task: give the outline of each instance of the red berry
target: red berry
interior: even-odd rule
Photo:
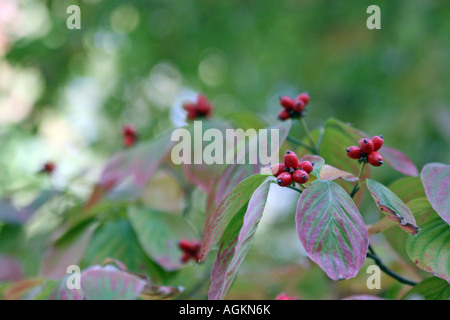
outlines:
[[[210,103],[204,95],[200,94],[197,98],[197,112],[201,114],[202,115],[206,115],[211,111],[212,107]]]
[[[190,112],[191,111],[195,111],[196,109],[196,104],[194,103],[187,103],[183,105],[183,107],[186,111]]]
[[[187,263],[191,257],[191,256],[188,252],[184,252],[181,258],[181,262],[183,263]]]
[[[191,242],[185,239],[183,239],[179,241],[178,245],[181,250],[186,251],[190,251],[192,247],[191,246]]]
[[[305,105],[309,103],[310,98],[309,94],[305,92],[306,93],[302,93],[296,98],[301,100],[303,101]]]
[[[125,135],[123,138],[123,145],[126,147],[130,147],[134,145],[135,143],[136,138],[134,136],[130,135]]]
[[[286,120],[290,118],[290,116],[289,112],[285,109],[283,109],[283,110],[279,112],[278,117],[281,120]]]
[[[352,146],[346,149],[346,151],[348,156],[353,159],[359,159],[361,156],[361,148],[354,146]]]
[[[283,172],[285,172],[284,169],[285,169],[284,164],[274,164],[276,165],[272,166],[271,171],[274,176],[277,177]]]
[[[197,118],[197,116],[198,114],[196,109],[194,109],[190,110],[192,109],[188,110],[187,114],[187,118],[190,120],[195,120],[193,119]]]
[[[293,180],[297,183],[302,184],[306,183],[308,181],[309,177],[308,173],[304,170],[296,170],[292,175]]]
[[[369,139],[363,138],[359,140],[359,146],[364,153],[369,154],[373,152],[374,150],[374,146],[371,140]]]
[[[49,174],[50,174],[55,170],[56,166],[53,162],[48,162],[44,164],[43,171]]]
[[[124,135],[131,136],[135,136],[136,134],[136,130],[134,126],[130,125],[125,125],[122,130],[123,134]]]
[[[382,136],[381,135],[379,136],[374,136],[371,140],[374,146],[374,151],[378,151],[382,146],[384,141]]]
[[[283,172],[277,177],[277,181],[278,185],[282,186],[283,187],[290,185],[292,182],[292,176],[291,174],[287,172]]]
[[[290,97],[284,96],[280,98],[280,105],[282,106],[287,110],[291,110],[294,106],[294,101]]]
[[[381,155],[378,152],[374,151],[368,155],[368,161],[371,165],[376,166],[381,166],[383,163],[383,159]]]
[[[295,102],[293,109],[293,111],[299,113],[303,111],[306,105],[305,104],[301,99],[296,99]]]
[[[303,161],[299,163],[298,167],[303,170],[307,172],[308,174],[312,172],[314,168],[312,163],[309,161]]]
[[[284,156],[284,164],[286,169],[297,169],[298,165],[298,158],[294,152],[287,150]]]

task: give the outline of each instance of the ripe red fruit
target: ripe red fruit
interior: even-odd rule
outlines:
[[[374,151],[368,155],[368,161],[371,165],[376,166],[381,166],[383,163],[383,159],[381,155],[378,152]]]
[[[308,103],[310,99],[310,98],[309,94],[305,92],[306,93],[302,93],[296,98],[302,100],[306,106],[307,103],[308,105]]]
[[[282,186],[283,187],[290,185],[292,182],[292,176],[291,174],[287,172],[283,172],[277,177],[277,181],[278,185]]]
[[[293,180],[297,183],[302,184],[306,183],[308,181],[309,177],[308,173],[304,170],[296,170],[292,175]]]
[[[294,101],[290,97],[284,96],[280,98],[280,105],[282,106],[287,110],[291,110],[294,106]]]
[[[200,94],[197,98],[197,102],[196,109],[198,114],[204,116],[208,116],[212,108],[211,104],[210,103],[204,95]]]
[[[122,130],[123,134],[124,135],[131,136],[135,136],[136,134],[136,130],[134,126],[130,125],[125,125]]]
[[[191,244],[191,242],[185,239],[183,239],[179,241],[178,245],[181,250],[186,251],[190,251],[192,247]]]
[[[129,135],[125,135],[123,138],[123,145],[126,147],[130,147],[134,145],[135,144],[135,140],[136,140],[135,136]]]
[[[382,136],[381,135],[379,136],[374,136],[371,140],[374,146],[374,151],[378,151],[382,146],[384,141]]]
[[[181,262],[185,263],[191,258],[196,261],[199,261],[201,257],[200,252],[201,243],[197,240],[194,240],[190,241],[185,239],[181,239],[178,244],[179,248],[183,251],[183,254],[181,258]]]
[[[308,174],[312,172],[314,168],[312,163],[309,161],[303,161],[298,164],[298,166],[299,168],[307,172]]]
[[[297,169],[298,165],[298,158],[295,153],[289,150],[287,150],[284,156],[284,164],[286,169]]]
[[[53,162],[48,162],[44,164],[42,171],[46,173],[50,174],[55,170],[56,166]]]
[[[361,148],[354,146],[352,146],[346,149],[346,151],[348,156],[353,159],[359,159],[361,156]]]
[[[285,109],[281,110],[278,114],[278,118],[281,120],[286,120],[290,118],[292,116],[288,113],[290,112]]]
[[[299,113],[303,111],[306,105],[303,100],[299,99],[297,99],[296,98],[295,103],[293,107],[293,110],[294,112]]]
[[[374,146],[371,140],[369,139],[363,138],[359,140],[359,146],[364,153],[369,154],[373,152],[374,150]]]
[[[284,164],[274,164],[276,165],[272,166],[271,170],[272,174],[276,177],[283,172],[285,172],[284,169],[285,169]]]

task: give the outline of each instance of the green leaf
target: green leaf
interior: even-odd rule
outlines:
[[[349,279],[355,277],[365,261],[369,243],[367,229],[357,207],[346,191],[334,182],[326,180],[315,180],[302,193],[298,202],[296,217],[297,231],[299,238],[310,258],[318,264],[327,274],[333,280]]]
[[[413,264],[408,255],[406,249],[406,242],[409,235],[399,228],[394,228],[395,225],[389,218],[385,217],[379,223],[385,220],[389,220],[386,229],[382,230],[385,237],[388,242],[395,251],[402,257],[405,262]],[[431,205],[426,197],[415,199],[407,203],[408,208],[410,209],[412,213],[415,218],[418,225],[421,226],[428,221],[439,216],[434,212],[434,211]]]
[[[111,265],[103,266],[93,266],[83,271],[81,275],[81,286],[86,300],[134,300],[138,298],[146,285],[146,281],[134,276],[129,273],[120,270]]]
[[[228,225],[233,218],[249,200],[252,195],[267,177],[259,174],[256,174],[246,179],[232,189],[213,212],[205,228],[204,236],[201,249],[202,260],[204,260],[211,249],[222,237]]]
[[[402,200],[397,196],[389,189],[380,183],[371,179],[367,179],[366,182],[368,188],[375,202],[381,213],[385,214],[390,219],[395,222],[398,226],[407,232],[411,234],[417,234],[419,228],[417,227],[415,219],[410,210]]]
[[[444,279],[450,282],[450,226],[443,220],[439,216],[423,225],[420,233],[416,236],[410,236],[406,243],[407,252],[412,261],[420,268],[425,271],[431,273],[436,276]]]
[[[137,272],[151,273],[151,275],[157,274],[159,276],[163,271],[159,268],[150,260],[141,247],[138,241],[136,234],[128,220],[123,219],[115,221],[107,222],[99,227],[95,232],[83,258],[84,264],[89,265],[101,264],[107,259],[118,260],[125,264],[130,271]]]
[[[189,240],[198,239],[198,236],[191,226],[179,215],[149,210],[142,208],[130,207],[128,211],[128,215],[131,223],[137,235],[138,240],[146,254],[166,270],[171,271],[179,269],[182,265],[180,260],[181,256],[181,252],[178,247],[178,242],[182,239],[187,239]]]
[[[395,181],[389,185],[389,189],[399,197],[403,202],[407,203],[414,199],[426,197],[425,190],[422,184],[420,177],[404,177]]]
[[[402,298],[402,300],[416,299],[435,300],[450,300],[450,286],[448,282],[442,279],[436,277],[432,277],[424,280],[415,286],[405,294]]]

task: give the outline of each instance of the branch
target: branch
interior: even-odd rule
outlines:
[[[369,252],[367,253],[367,257],[373,260],[380,269],[381,270],[385,273],[399,282],[407,285],[414,286],[418,283],[402,276],[393,271],[386,266],[376,254],[371,246],[369,244]]]

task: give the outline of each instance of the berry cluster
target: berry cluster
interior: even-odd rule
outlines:
[[[201,245],[200,241],[196,240],[191,240],[191,241],[184,239],[183,239],[179,241],[178,245],[181,250],[183,253],[181,260],[182,263],[186,263],[191,259],[192,259],[197,262],[200,260],[200,249]]]
[[[305,108],[308,103],[310,99],[308,93],[302,93],[294,100],[288,96],[284,96],[280,98],[280,105],[284,108],[278,115],[279,120],[286,120],[290,118],[296,118],[303,117],[305,113]]]
[[[135,128],[131,125],[125,125],[122,130],[123,140],[123,145],[126,147],[130,147],[134,145],[137,139],[137,133]]]
[[[380,134],[380,136],[375,136],[371,139],[363,138],[359,140],[359,146],[352,146],[346,149],[347,154],[350,158],[354,159],[358,159],[359,162],[363,162],[367,163],[367,162],[374,166],[381,166],[383,163],[383,159],[381,155],[377,151],[382,147],[383,143],[383,138]]]
[[[210,117],[212,112],[212,106],[211,104],[204,95],[200,94],[199,94],[195,103],[187,103],[183,105],[183,107],[187,112],[187,117],[189,120],[193,120],[197,118],[206,117]]]
[[[298,158],[294,152],[287,150],[284,156],[284,164],[277,164],[272,167],[272,174],[277,178],[277,182],[279,186],[285,187],[291,185],[293,181],[299,184],[303,184],[307,182],[309,178],[309,175],[313,170],[314,163],[307,161],[303,161],[299,163]]]

